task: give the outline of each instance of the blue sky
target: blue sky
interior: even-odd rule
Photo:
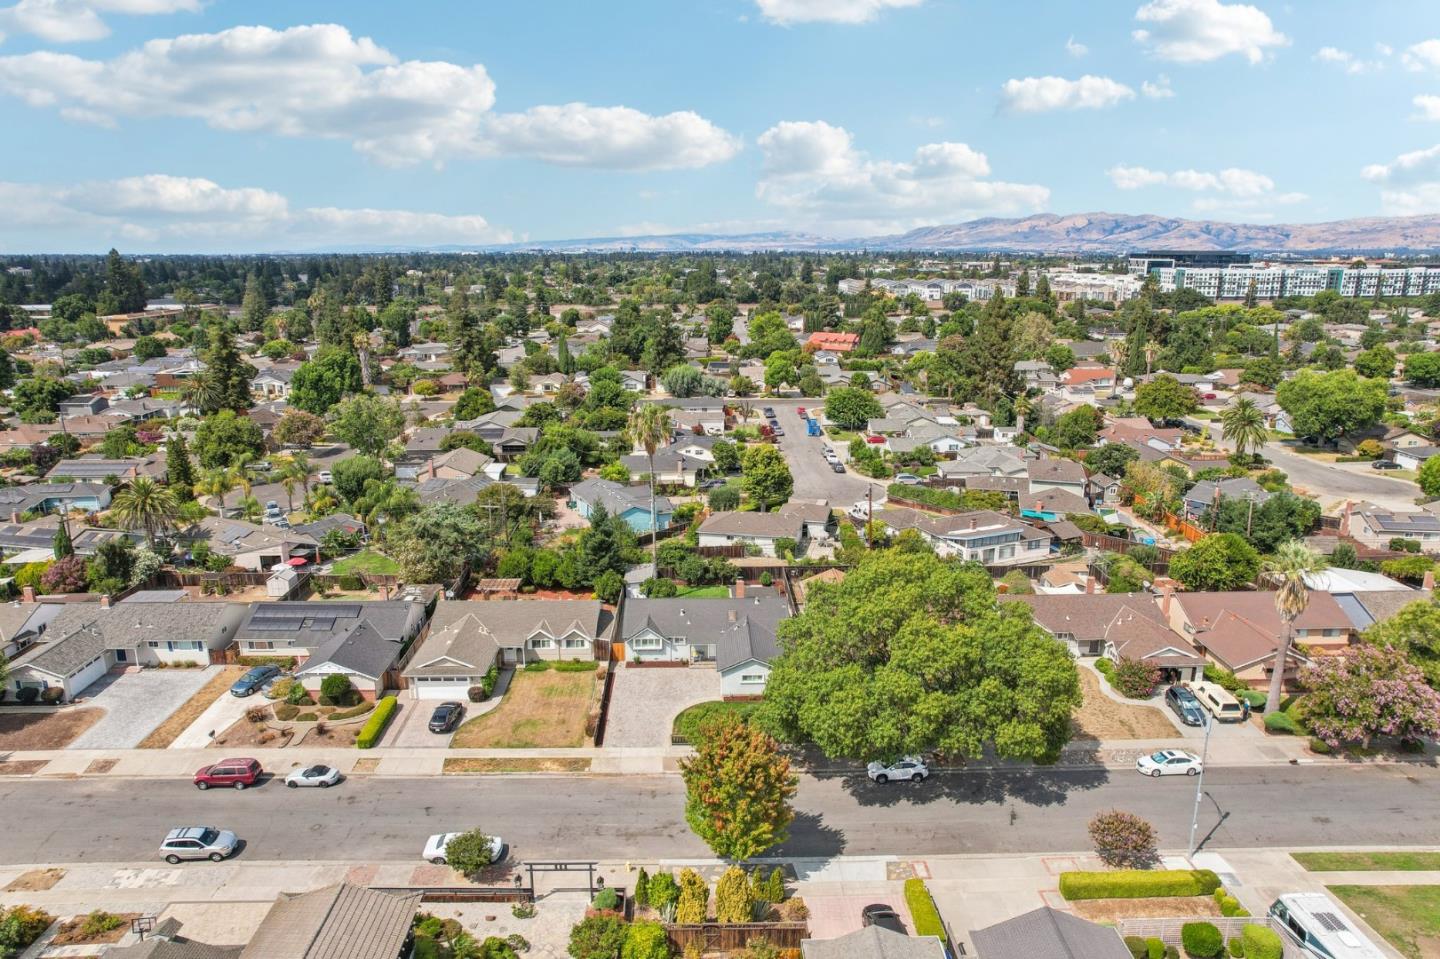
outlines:
[[[361,244],[458,243],[683,231],[797,230],[849,237],[993,215],[1102,210],[1256,222],[1440,212],[1440,11],[1432,0],[1280,3],[1189,0],[994,3],[977,0],[711,0],[599,2],[151,0],[0,0],[0,127],[9,132],[0,165],[0,251],[209,251],[325,248]]]

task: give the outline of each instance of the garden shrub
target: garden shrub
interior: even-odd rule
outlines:
[[[483,686],[478,685],[474,685],[467,688],[467,699],[472,703],[479,703],[485,701],[487,695]]]
[[[1255,924],[1246,924],[1241,931],[1241,940],[1246,959],[1283,959],[1284,949],[1280,935],[1266,926]]]
[[[40,695],[40,690],[34,687],[23,687],[17,693],[17,701],[23,705],[30,705],[34,703]]]
[[[663,926],[659,923],[642,921],[633,923],[627,928],[624,942],[621,949],[621,959],[669,959],[671,952],[668,936]]]
[[[49,705],[56,705],[62,701],[64,694],[64,689],[60,686],[50,686],[43,690],[40,695],[41,703]]]
[[[649,895],[648,890],[649,878],[645,868],[641,867],[638,872],[633,892],[631,897],[634,904],[638,907],[644,907],[649,905]]]
[[[331,714],[330,719],[335,721],[353,718],[366,714],[375,708],[375,703],[371,701],[363,701],[355,706],[348,709],[337,711]]]
[[[1220,956],[1224,948],[1224,940],[1218,928],[1211,923],[1202,921],[1182,924],[1181,934],[1182,944],[1187,955],[1196,959],[1215,959]]]
[[[1280,735],[1299,735],[1302,731],[1298,723],[1288,714],[1283,712],[1264,714],[1263,723],[1265,728],[1268,733]]]
[[[384,697],[377,703],[371,716],[366,722],[357,736],[356,743],[357,748],[364,749],[373,748],[383,733],[390,719],[397,707],[397,699],[393,694]]]
[[[1142,818],[1121,810],[1111,810],[1096,814],[1089,823],[1088,830],[1097,855],[1106,866],[1118,868],[1147,868],[1158,860],[1156,834],[1152,825]]]
[[[751,920],[754,903],[749,878],[739,866],[731,866],[721,876],[716,885],[715,894],[715,909],[717,922],[725,923],[743,923]]]
[[[491,696],[498,681],[499,671],[498,665],[492,665],[489,670],[485,673],[481,680],[481,686],[487,699]]]
[[[1113,674],[1110,678],[1113,686],[1124,696],[1137,699],[1148,698],[1153,695],[1161,677],[1159,667],[1144,660],[1123,657],[1115,666]]]
[[[802,897],[794,896],[780,904],[779,910],[782,921],[791,922],[803,921],[809,918],[809,911],[807,905]]]
[[[1075,871],[1061,873],[1058,890],[1067,901],[1114,898],[1143,898],[1212,895],[1221,884],[1217,875],[1211,870],[1147,870]]]
[[[1165,943],[1161,939],[1153,937],[1145,938],[1145,943],[1147,951],[1147,959],[1164,959],[1165,947]]]
[[[115,914],[100,910],[93,910],[85,916],[81,923],[80,932],[85,938],[95,938],[117,929],[126,924],[126,920]]]
[[[298,706],[293,705],[286,703],[282,703],[274,706],[274,713],[277,719],[281,721],[290,721],[295,720],[300,711]]]
[[[42,936],[51,924],[55,921],[55,917],[37,908],[24,905],[17,905],[7,910],[0,906],[0,956],[17,956]]]
[[[1329,754],[1333,751],[1329,744],[1318,738],[1312,737],[1308,743],[1308,747],[1313,753],[1324,755]]]
[[[554,662],[552,665],[556,672],[594,672],[597,668],[595,661],[585,660],[563,660]]]
[[[348,698],[353,690],[353,685],[347,676],[340,674],[329,674],[324,677],[321,684],[321,697],[330,700],[332,704],[346,705]]]
[[[680,895],[680,889],[673,875],[668,872],[661,872],[650,877],[647,886],[647,896],[651,905],[657,909],[676,904]]]
[[[1135,936],[1126,936],[1124,939],[1124,944],[1129,951],[1133,959],[1147,959],[1148,953],[1148,949],[1146,941],[1143,937]]]
[[[1237,899],[1229,895],[1225,895],[1219,898],[1218,903],[1220,907],[1222,916],[1227,917],[1233,917],[1244,911]]]
[[[592,901],[591,905],[594,910],[613,911],[619,907],[619,898],[614,888],[605,887],[598,892]]]
[[[540,660],[528,663],[523,667],[525,672],[531,672],[531,673],[548,671],[552,668],[552,664],[548,661]]]
[[[766,884],[765,899],[770,902],[777,903],[784,901],[785,897],[785,875],[781,867],[777,866],[772,869]]]
[[[708,910],[709,889],[706,880],[693,870],[687,868],[681,871],[679,882],[679,896],[675,921],[683,924],[701,923],[705,921]]]
[[[920,936],[935,935],[944,943],[948,943],[946,933],[937,909],[923,880],[918,878],[906,879],[904,886],[904,895],[915,926],[915,935]]]
[[[586,917],[572,928],[569,941],[568,951],[572,959],[615,959],[619,955],[627,937],[627,932],[623,920],[611,913],[601,913]]]
[[[319,719],[319,714],[315,712],[302,712],[294,717],[294,721],[299,722],[317,722]]]
[[[1232,937],[1228,943],[1228,950],[1229,954],[1232,959],[1244,959],[1246,954],[1243,941],[1238,937]]]

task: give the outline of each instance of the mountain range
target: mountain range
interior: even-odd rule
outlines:
[[[538,241],[486,246],[447,245],[429,248],[441,252],[476,251],[616,252],[673,253],[696,251],[766,252],[771,251],[943,251],[1122,254],[1141,249],[1225,249],[1277,254],[1387,253],[1408,254],[1440,252],[1440,216],[1372,217],[1317,223],[1279,224],[1247,224],[1169,217],[1096,212],[1064,215],[1040,214],[1019,218],[983,218],[962,223],[919,228],[902,234],[836,239],[805,233],[784,231],[740,234],[685,233]]]

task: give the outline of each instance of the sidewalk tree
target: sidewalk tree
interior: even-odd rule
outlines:
[[[1204,537],[1172,558],[1169,573],[1191,591],[1226,591],[1244,588],[1254,582],[1260,568],[1260,554],[1240,535],[1233,533],[1215,533]]]
[[[1390,736],[1413,742],[1440,737],[1440,693],[1428,685],[1420,668],[1410,662],[1401,648],[1355,646],[1338,655],[1319,657],[1301,672],[1301,684],[1305,687],[1304,718],[1311,731],[1333,748],[1352,743],[1367,747],[1375,736]]]
[[[195,432],[195,452],[200,465],[205,468],[230,468],[241,467],[260,458],[264,453],[264,437],[259,425],[249,418],[230,409],[225,409],[204,419]]]
[[[1097,856],[1106,867],[1125,869],[1144,869],[1152,867],[1159,861],[1156,831],[1150,823],[1134,814],[1118,810],[1110,810],[1096,814],[1089,822],[1088,831]]]
[[[981,566],[941,560],[937,556],[889,550],[866,555],[838,584],[819,584],[810,591],[804,611],[779,625],[782,653],[775,658],[760,713],[764,725],[792,743],[814,742],[828,757],[865,761],[938,751],[953,759],[979,756],[989,748],[1005,759],[1053,759],[1070,737],[1072,709],[1081,702],[1078,673],[1068,652],[1034,624],[1025,604],[997,604],[994,584]]]
[[[1406,356],[1404,367],[1404,376],[1414,386],[1429,388],[1440,385],[1440,352],[1427,352],[1425,353],[1411,353]]]
[[[473,829],[452,838],[445,846],[445,857],[448,865],[467,877],[473,877],[493,863],[492,837],[478,829]]]
[[[1440,689],[1440,605],[1430,600],[1418,600],[1405,606],[1396,614],[1371,626],[1360,635],[1365,644],[1376,647],[1391,647],[1401,649],[1412,663],[1421,669],[1432,687]]]
[[[1357,355],[1354,361],[1354,368],[1361,376],[1389,380],[1393,375],[1396,362],[1396,355],[1388,346],[1379,345],[1363,351]]]
[[[1323,440],[1334,440],[1347,434],[1363,430],[1377,423],[1385,411],[1387,388],[1384,380],[1362,378],[1351,369],[1323,373],[1310,370],[1303,370],[1279,386],[1276,395],[1277,402],[1290,416],[1293,428],[1298,436]]]
[[[1417,475],[1417,482],[1424,494],[1428,497],[1435,497],[1440,496],[1440,458],[1432,456],[1427,459],[1421,465]]]
[[[727,712],[702,725],[694,756],[681,761],[680,767],[687,791],[686,820],[693,829],[719,857],[740,862],[758,855],[786,840],[794,813],[790,803],[796,793],[796,777],[792,774],[789,758],[781,754],[775,741],[759,727]]]

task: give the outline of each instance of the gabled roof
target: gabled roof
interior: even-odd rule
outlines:
[[[281,894],[241,954],[241,959],[395,959],[400,955],[421,900],[421,893],[398,895],[344,883],[340,883],[302,894]]]
[[[296,675],[318,672],[318,667],[329,664],[368,678],[378,680],[393,666],[400,651],[399,643],[383,638],[368,622],[360,622],[314,649],[302,668],[296,671]]]
[[[650,510],[649,487],[625,486],[609,480],[595,478],[584,480],[571,486],[571,497],[578,502],[585,502],[592,508],[601,504],[613,515],[621,514],[630,509],[639,509],[645,512]],[[673,512],[670,499],[664,496],[656,496],[655,509],[660,513]]]
[[[717,667],[723,670],[751,660],[767,662],[779,652],[775,632],[778,624],[790,615],[789,603],[777,595],[764,594],[735,598],[706,598],[686,597],[627,600],[624,607],[623,638],[627,639],[647,629],[666,637],[684,636],[692,643],[715,643]]]
[[[829,940],[807,939],[801,942],[801,952],[804,959],[945,959],[947,953],[939,938],[934,936],[910,936],[872,925]],[[1032,959],[1039,959],[1039,953]]]
[[[697,532],[704,534],[766,538],[800,538],[803,531],[803,521],[799,516],[782,512],[762,513],[752,511],[715,512],[703,521]]]
[[[1107,959],[1129,959],[1130,953],[1119,933],[1112,927],[1102,926],[1049,907],[1042,907],[1017,917],[970,933],[971,942],[981,959]]]
[[[613,615],[597,600],[456,601],[439,602],[431,621],[429,633],[403,673],[407,676],[444,675],[470,675],[487,670],[501,647],[519,647],[539,631],[556,639],[577,631],[591,640],[607,637],[613,625]]]

